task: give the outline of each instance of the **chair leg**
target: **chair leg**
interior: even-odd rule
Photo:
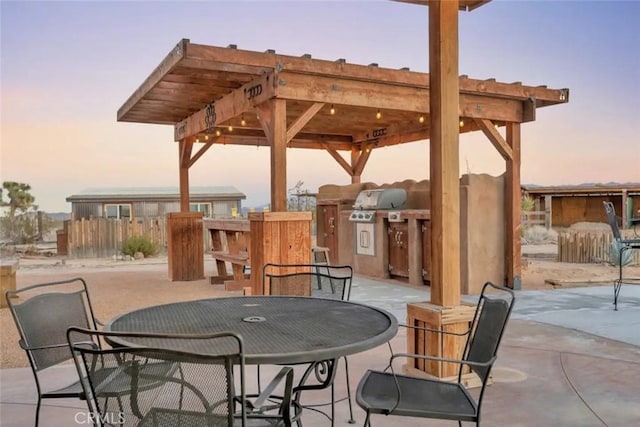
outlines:
[[[355,420],[353,416],[353,410],[351,393],[349,373],[348,363],[347,356],[343,357],[345,364],[346,385],[347,387],[347,398],[349,407],[349,411],[350,417],[348,421],[349,424],[355,424]]]
[[[363,426],[364,427],[371,427],[370,417],[370,413],[371,412],[367,411],[365,420]]]
[[[619,276],[618,280],[614,281],[614,310],[617,311],[617,304],[618,298],[621,288],[623,281],[623,260],[624,252],[628,248],[624,246],[620,246],[619,251]]]
[[[39,414],[41,406],[41,398],[39,394],[38,397],[36,408],[35,421],[35,427],[38,427],[39,425]]]
[[[622,284],[622,280],[620,279],[614,281],[614,310],[617,311],[617,306],[618,296],[620,292]]]

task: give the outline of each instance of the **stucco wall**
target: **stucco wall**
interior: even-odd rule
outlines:
[[[461,201],[461,221],[460,226],[461,248],[461,293],[466,294],[478,294],[486,281],[491,281],[496,284],[504,284],[506,274],[505,263],[505,223],[504,176],[496,177],[484,174],[478,175],[464,175],[461,179],[460,195]]]
[[[461,221],[461,293],[466,294],[478,294],[486,281],[492,281],[497,284],[503,284],[505,279],[505,224],[504,201],[504,176],[497,177],[483,175],[465,175],[461,178],[460,197]],[[348,221],[349,209],[340,213],[341,218],[339,231],[340,261],[353,265],[355,273],[378,278],[389,278],[387,267],[388,261],[387,247],[386,220],[378,219],[376,225],[376,256],[354,255],[354,225]],[[386,188],[404,188],[407,192],[407,202],[406,209],[430,209],[430,184],[428,180],[418,181],[406,180],[390,184],[377,185],[372,183],[352,184],[344,186],[326,185],[319,188],[318,199],[355,199],[360,191],[365,189]],[[412,251],[421,251],[421,242],[415,239],[408,243]],[[342,254],[353,254],[350,258]]]

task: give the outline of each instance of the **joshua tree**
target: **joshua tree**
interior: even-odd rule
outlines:
[[[0,196],[1,206],[9,207],[9,217],[14,219],[17,209],[25,212],[32,206],[35,199],[29,192],[31,188],[29,184],[20,183],[11,181],[3,181],[2,190],[0,190]],[[5,190],[9,200],[5,203],[4,196]]]
[[[35,198],[30,193],[31,187],[27,184],[10,181],[4,181],[0,193],[0,206],[9,208],[6,216],[0,219],[1,231],[2,237],[6,238],[15,243],[20,243],[31,242],[37,234],[35,223],[32,215],[26,215],[30,208],[38,208],[34,204]],[[8,201],[3,200],[6,193]]]

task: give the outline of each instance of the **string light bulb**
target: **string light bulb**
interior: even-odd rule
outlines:
[[[462,120],[459,121],[459,126],[460,128],[464,127],[464,121]]]
[[[376,119],[381,119],[382,115],[383,114],[379,111],[381,110],[377,110],[376,115]]]
[[[423,115],[420,115],[419,118],[419,123],[424,123],[425,119]]]
[[[241,126],[246,126],[246,122],[244,118],[244,115],[242,115],[241,118]]]
[[[230,125],[228,125],[228,130],[229,132],[233,132],[233,127],[230,123]]]
[[[333,115],[335,114],[335,109],[333,103],[330,108],[330,114]]]
[[[218,138],[221,134],[220,130],[218,129],[217,128],[215,133]]]
[[[201,142],[199,141],[199,137],[196,137],[195,140],[196,144],[197,143]]]
[[[209,134],[205,135],[205,140],[208,140],[209,139],[209,135],[207,135]]]

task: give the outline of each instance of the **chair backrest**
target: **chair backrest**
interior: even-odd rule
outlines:
[[[603,203],[607,218],[612,231],[613,235],[616,240],[621,240],[621,235],[618,227],[616,215],[614,206],[612,202],[604,201]]]
[[[90,413],[100,424],[134,426],[234,426],[234,410],[237,404],[243,427],[246,423],[245,405],[238,404],[246,400],[244,350],[242,338],[236,334],[228,332],[204,335],[157,334],[107,332],[71,327],[66,334],[86,396]],[[91,343],[103,338],[107,343],[122,340],[136,345],[131,347],[117,346],[101,349]],[[210,354],[210,349],[219,349],[218,354]],[[238,372],[234,376],[234,367],[239,367]]]
[[[474,362],[483,363],[488,362],[497,355],[498,349],[512,309],[515,298],[513,291],[505,287],[497,286],[487,281],[482,289],[472,324],[470,333],[466,346],[463,359]],[[485,366],[472,366],[471,368],[479,377],[484,385],[490,373],[492,364]],[[460,376],[463,367],[461,366]],[[488,293],[489,289],[493,292]]]
[[[274,295],[313,296],[312,297],[345,300],[349,300],[353,275],[352,267],[347,265],[334,266],[309,264],[266,264],[263,269],[263,285],[267,294]]]
[[[71,354],[67,345],[66,330],[71,326],[75,326],[96,329],[96,321],[85,281],[81,277],[68,280],[33,285],[14,291],[6,291],[6,298],[22,342],[34,372],[38,371],[71,359]],[[29,348],[48,346],[50,348],[35,350],[29,350]]]

